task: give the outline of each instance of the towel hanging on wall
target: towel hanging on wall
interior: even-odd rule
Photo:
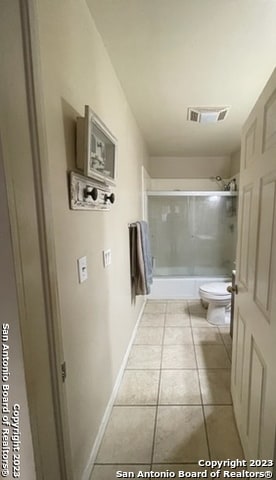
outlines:
[[[132,295],[146,295],[150,293],[150,286],[152,282],[152,261],[149,236],[149,231],[147,222],[143,221],[139,221],[129,225],[130,249],[131,282],[132,291]]]

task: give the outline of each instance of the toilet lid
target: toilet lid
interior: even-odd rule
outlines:
[[[222,295],[230,295],[228,291],[227,293],[227,287],[232,285],[230,284],[232,283],[220,282],[212,282],[214,283],[210,283],[202,285],[200,288],[201,291],[204,292],[217,295],[219,296]]]

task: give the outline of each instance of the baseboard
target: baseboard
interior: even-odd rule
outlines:
[[[94,443],[92,449],[87,465],[82,475],[82,480],[89,480],[103,436],[111,413],[113,406],[123,375],[128,359],[130,352],[137,330],[139,323],[143,313],[146,301],[143,304],[136,323],[133,332],[127,349],[124,357],[118,374],[116,380],[114,387],[109,400],[104,414]]]

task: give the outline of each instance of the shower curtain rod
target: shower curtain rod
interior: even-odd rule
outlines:
[[[177,190],[167,191],[169,190],[163,191],[159,191],[155,190],[157,191],[148,191],[147,194],[149,196],[213,196],[226,197],[230,197],[237,196],[238,192],[236,191],[232,192],[228,191],[191,191]]]

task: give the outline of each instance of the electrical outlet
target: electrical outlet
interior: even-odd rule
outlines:
[[[111,264],[111,250],[109,249],[104,251],[103,252],[103,263],[105,268]]]
[[[79,279],[79,283],[82,283],[87,280],[88,276],[87,265],[87,257],[85,256],[83,257],[82,257],[77,260],[78,268]]]

